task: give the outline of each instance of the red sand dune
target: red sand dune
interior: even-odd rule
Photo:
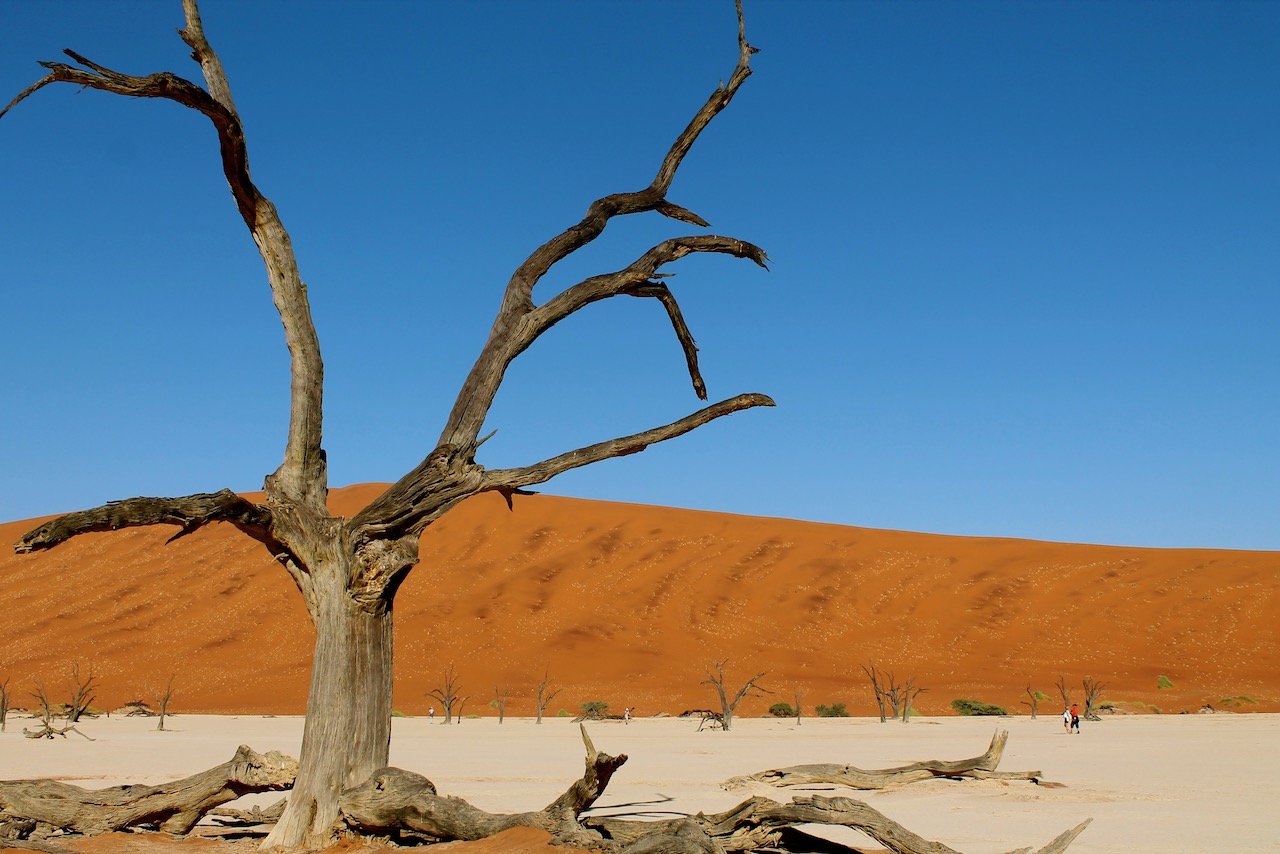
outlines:
[[[1017,710],[1027,684],[1055,697],[1054,682],[1061,673],[1078,696],[1084,675],[1107,683],[1104,699],[1180,712],[1243,694],[1257,699],[1247,710],[1280,711],[1280,552],[1129,548],[930,535],[541,496],[517,497],[514,513],[496,496],[480,496],[455,509],[423,536],[422,562],[403,585],[396,604],[396,709],[421,715],[448,662],[455,662],[469,713],[489,714],[494,686],[510,685],[509,715],[533,714],[532,690],[546,668],[561,691],[550,708],[576,712],[581,701],[597,699],[644,714],[712,706],[711,690],[699,684],[707,664],[726,658],[731,682],[764,670],[774,694],[745,701],[738,714],[757,715],[801,686],[806,704],[844,702],[855,715],[875,710],[859,665],[870,661],[928,688],[915,705],[925,714],[948,713],[951,699],[968,696]],[[83,536],[45,553],[14,556],[8,546],[36,522],[0,524],[0,674],[21,706],[37,678],[59,698],[71,663],[92,664],[101,680],[95,706],[111,708],[135,697],[148,698],[175,672],[177,712],[303,713],[313,635],[300,595],[258,543],[221,524],[166,545],[173,529],[147,528]],[[334,511],[350,516],[383,488],[368,484],[332,491]],[[1167,675],[1175,687],[1158,691],[1157,675]]]

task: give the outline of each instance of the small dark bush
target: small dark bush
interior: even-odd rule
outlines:
[[[583,702],[580,706],[583,718],[605,718],[608,706],[607,702],[596,700]]]
[[[769,706],[768,713],[773,716],[780,718],[795,717],[795,710],[789,703],[783,702],[779,702]]]
[[[1005,716],[1009,713],[1005,708],[975,700],[967,699],[955,699],[950,703],[956,712],[963,716]]]
[[[848,717],[845,703],[835,703],[830,705],[826,705],[820,704],[815,707],[815,711],[818,717]]]

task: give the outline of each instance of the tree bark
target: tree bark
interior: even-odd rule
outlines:
[[[330,831],[338,820],[340,793],[369,779],[376,770],[387,767],[389,755],[392,687],[393,637],[390,599],[380,600],[372,607],[354,600],[344,589],[335,591],[324,589],[344,584],[347,574],[341,562],[313,576],[313,584],[320,583],[314,598],[313,618],[317,632],[298,777],[283,816],[266,840],[266,846],[302,844],[321,848],[330,838]]]

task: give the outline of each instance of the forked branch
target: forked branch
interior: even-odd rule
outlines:
[[[757,51],[746,42],[743,11],[740,0],[737,5],[739,60],[727,83],[715,89],[666,153],[651,184],[643,190],[604,196],[591,204],[582,220],[538,247],[514,272],[507,286],[487,343],[465,381],[437,444],[463,448],[473,444],[480,432],[506,370],[514,358],[556,321],[527,323],[535,309],[532,290],[551,267],[599,237],[614,216],[653,211],[681,221],[703,226],[709,225],[702,217],[665,199],[675,174],[702,131],[729,103],[750,74],[749,59]],[[696,390],[700,381],[694,368],[692,372]],[[628,283],[638,285],[646,276]],[[688,355],[690,347],[681,340]]]

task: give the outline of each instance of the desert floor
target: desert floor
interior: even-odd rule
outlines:
[[[887,767],[922,759],[960,759],[982,754],[997,726],[1011,730],[1001,770],[1036,770],[1065,788],[1047,788],[1021,782],[936,780],[887,791],[854,794],[916,832],[969,854],[1041,845],[1087,817],[1094,821],[1072,847],[1072,852],[1280,851],[1280,714],[1125,716],[1085,724],[1080,737],[1065,735],[1059,719],[1051,714],[1038,718],[915,718],[907,724],[862,718],[785,720],[738,718],[731,733],[700,731],[688,720],[665,718],[587,724],[598,749],[630,755],[596,810],[664,817],[673,813],[722,810],[753,792],[787,800],[786,790],[723,790],[719,783],[731,776],[792,764],[835,761],[867,768]],[[52,777],[92,789],[129,782],[152,783],[187,775],[226,761],[241,742],[261,751],[275,749],[297,755],[301,738],[301,717],[182,716],[169,719],[170,731],[156,732],[154,718],[95,719],[81,726],[93,743],[76,737],[39,742],[22,737],[23,718],[10,718],[8,732],[0,734],[0,779]],[[427,774],[443,793],[458,795],[491,812],[537,809],[555,798],[581,771],[583,750],[577,726],[564,718],[548,719],[539,727],[530,718],[468,719],[449,727],[420,717],[394,719],[391,764]],[[842,828],[830,836],[874,849],[874,843]],[[279,796],[265,793],[255,799],[268,803]]]

